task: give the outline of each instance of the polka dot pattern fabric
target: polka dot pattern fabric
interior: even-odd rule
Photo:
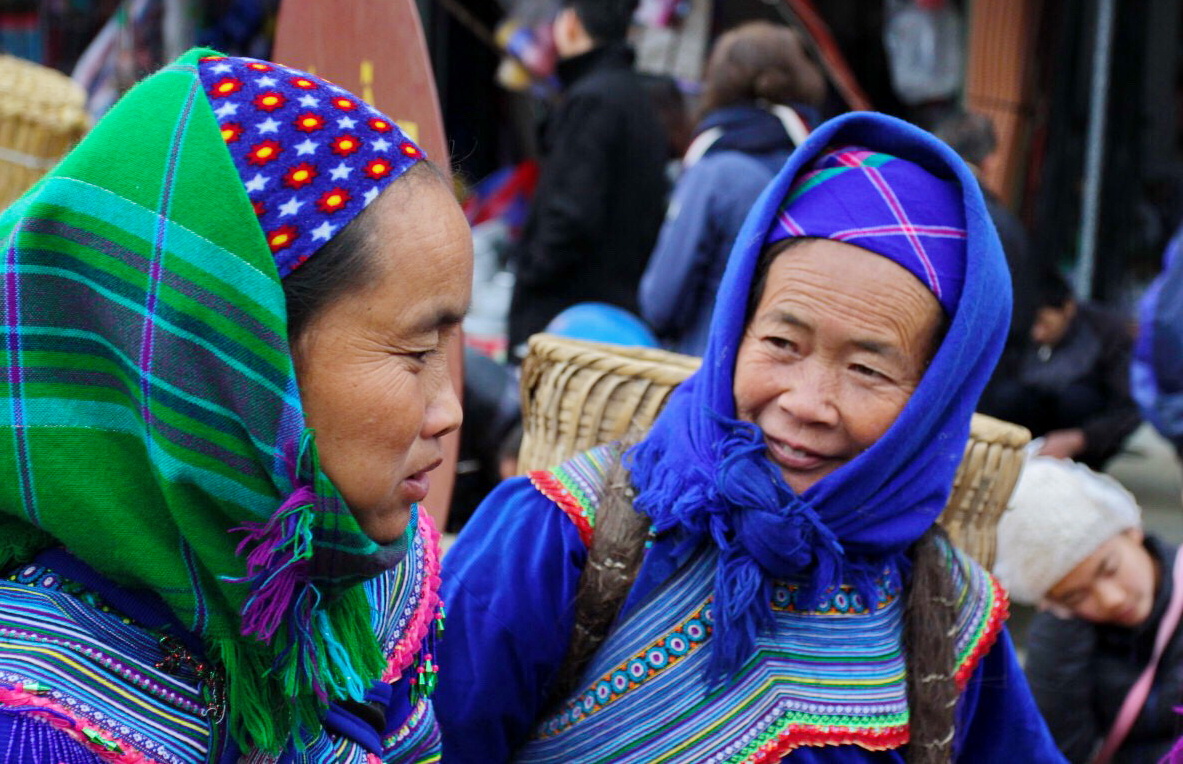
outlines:
[[[352,94],[316,76],[270,62],[240,57],[208,56],[200,59],[199,72],[203,88],[216,116],[224,140],[248,194],[282,278],[288,275],[320,248],[379,195],[384,188],[425,156],[392,120]]]

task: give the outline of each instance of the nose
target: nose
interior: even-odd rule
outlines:
[[[429,371],[430,377],[422,433],[423,437],[430,439],[442,437],[458,429],[463,419],[462,405],[452,380],[451,368],[458,356],[450,346],[446,356],[447,362],[435,364]]]
[[[782,369],[781,391],[777,401],[780,408],[792,417],[805,424],[836,425],[839,419],[836,398],[838,384],[834,373],[823,361],[807,358]]]
[[[1115,581],[1101,581],[1096,584],[1095,594],[1097,601],[1106,612],[1110,612],[1122,606],[1125,602],[1126,598],[1124,590]]]

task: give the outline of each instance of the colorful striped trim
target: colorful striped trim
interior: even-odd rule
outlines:
[[[757,649],[736,676],[722,687],[707,689],[702,683],[713,618],[711,597],[716,552],[705,548],[612,632],[580,683],[583,688],[537,729],[533,740],[518,754],[521,762],[568,762],[574,752],[589,760],[653,764],[698,761],[736,762],[769,760],[772,753],[806,745],[846,743],[874,750],[906,742],[908,714],[904,662],[898,636],[902,621],[902,600],[882,589],[889,602],[862,613],[821,613],[774,609],[777,627],[757,638]]]
[[[872,751],[898,748],[909,741],[906,669],[900,638],[903,606],[901,586],[884,577],[872,607],[867,607],[846,586],[837,590],[822,610],[802,611],[795,608],[795,585],[773,582],[773,609],[779,626],[758,639],[756,652],[729,685],[700,694],[701,676],[712,626],[711,599],[713,556],[709,551],[662,586],[663,595],[650,598],[613,631],[581,681],[582,688],[536,729],[534,739],[521,753],[522,762],[568,762],[573,751],[593,759],[646,764],[705,760],[749,764],[771,764],[804,746],[851,745]],[[958,611],[954,640],[955,682],[961,691],[997,638],[1007,614],[1006,597],[992,577],[959,549],[944,547]]]
[[[810,725],[788,724],[778,735],[776,739],[764,743],[755,751],[742,759],[743,764],[776,764],[796,748],[815,746],[857,745],[867,750],[878,751],[889,750],[901,747],[909,741],[909,732],[907,724],[883,729],[847,730],[831,730],[819,729]]]
[[[68,708],[51,700],[43,695],[44,690],[37,686],[30,687],[25,684],[20,683],[10,686],[0,685],[0,705],[7,706],[43,721],[53,728],[69,736],[104,761],[126,764],[160,764],[159,760],[146,757],[108,730]]]
[[[870,613],[871,609],[853,586],[845,584],[838,587],[830,594],[807,607],[800,607],[798,601],[801,590],[798,586],[779,581],[773,581],[771,606],[774,611],[793,612],[801,612],[830,615],[849,615]],[[875,582],[876,600],[874,605],[876,611],[887,607],[902,594],[902,584],[895,579],[886,568],[881,577]]]
[[[573,495],[571,488],[563,483],[560,476],[556,472],[544,471],[535,471],[527,475],[537,490],[553,502],[567,515],[577,528],[584,546],[590,548],[593,537],[595,518],[595,508]]]
[[[386,736],[383,741],[385,761],[403,764],[433,764],[442,760],[442,743],[432,704],[427,700],[422,700],[416,703],[407,721],[393,734]]]
[[[627,693],[640,687],[666,669],[672,668],[698,651],[706,642],[714,629],[710,599],[668,634],[652,646],[638,652],[609,672],[603,674],[580,696],[569,700],[561,713],[549,718],[535,733],[540,738],[547,738],[562,732],[582,719],[590,716]]]
[[[616,444],[607,444],[585,451],[552,470],[541,470],[528,473],[528,477],[537,490],[557,505],[574,523],[585,546],[590,548],[594,533],[596,510],[603,500],[605,477],[609,466],[618,456],[620,447]]]
[[[416,564],[422,567],[418,572],[418,603],[403,630],[402,636],[389,655],[387,666],[381,680],[390,683],[396,682],[405,670],[416,658],[430,630],[434,626],[441,602],[438,593],[440,582],[439,540],[440,536],[428,512],[423,511],[418,514],[419,531],[414,546]],[[413,563],[408,559],[407,567]]]
[[[1009,615],[1009,597],[997,580],[965,552],[951,545],[946,545],[947,560],[953,576],[958,610],[955,651],[957,658],[955,680],[959,690],[963,690],[982,659],[995,644]]]
[[[773,764],[801,746],[853,745],[872,751],[900,748],[910,740],[904,658],[898,636],[902,627],[902,584],[885,574],[877,584],[875,603],[866,603],[851,586],[841,586],[814,608],[797,608],[797,586],[774,580],[771,606],[780,624],[775,632],[792,638],[761,637],[755,653],[731,686],[697,697],[685,687],[697,685],[712,628],[712,557],[710,553],[663,585],[669,596],[655,597],[619,625],[594,659],[577,693],[535,730],[535,738],[521,753],[521,761],[567,761],[574,750],[598,760],[621,762],[670,762],[712,760],[746,764]],[[956,686],[962,691],[1000,634],[1008,612],[1007,596],[990,574],[959,549],[942,545],[958,609],[954,645]],[[590,544],[612,452],[598,449],[550,470],[530,474],[531,481],[576,524],[584,544]]]

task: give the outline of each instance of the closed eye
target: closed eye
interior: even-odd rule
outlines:
[[[851,370],[860,375],[876,379],[887,379],[886,375],[874,368],[861,364],[852,364]]]
[[[778,336],[767,336],[763,340],[775,348],[783,350],[796,350],[797,346],[794,341],[784,337]]]
[[[406,357],[420,364],[426,364],[438,352],[438,348],[427,349],[429,350],[408,352],[401,354]]]

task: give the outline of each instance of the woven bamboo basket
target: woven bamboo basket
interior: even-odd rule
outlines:
[[[521,473],[553,466],[585,449],[647,430],[676,386],[699,367],[699,359],[666,351],[624,347],[539,334],[530,338],[521,378],[523,438],[518,460]],[[955,477],[952,493],[939,521],[956,543],[988,569],[993,565],[996,547],[995,528],[1018,478],[1030,433],[1023,427],[975,413],[963,460]]]
[[[73,147],[88,129],[89,119],[85,107],[86,95],[82,88],[65,75],[53,69],[13,56],[0,54],[0,210],[13,201],[51,168]]]

